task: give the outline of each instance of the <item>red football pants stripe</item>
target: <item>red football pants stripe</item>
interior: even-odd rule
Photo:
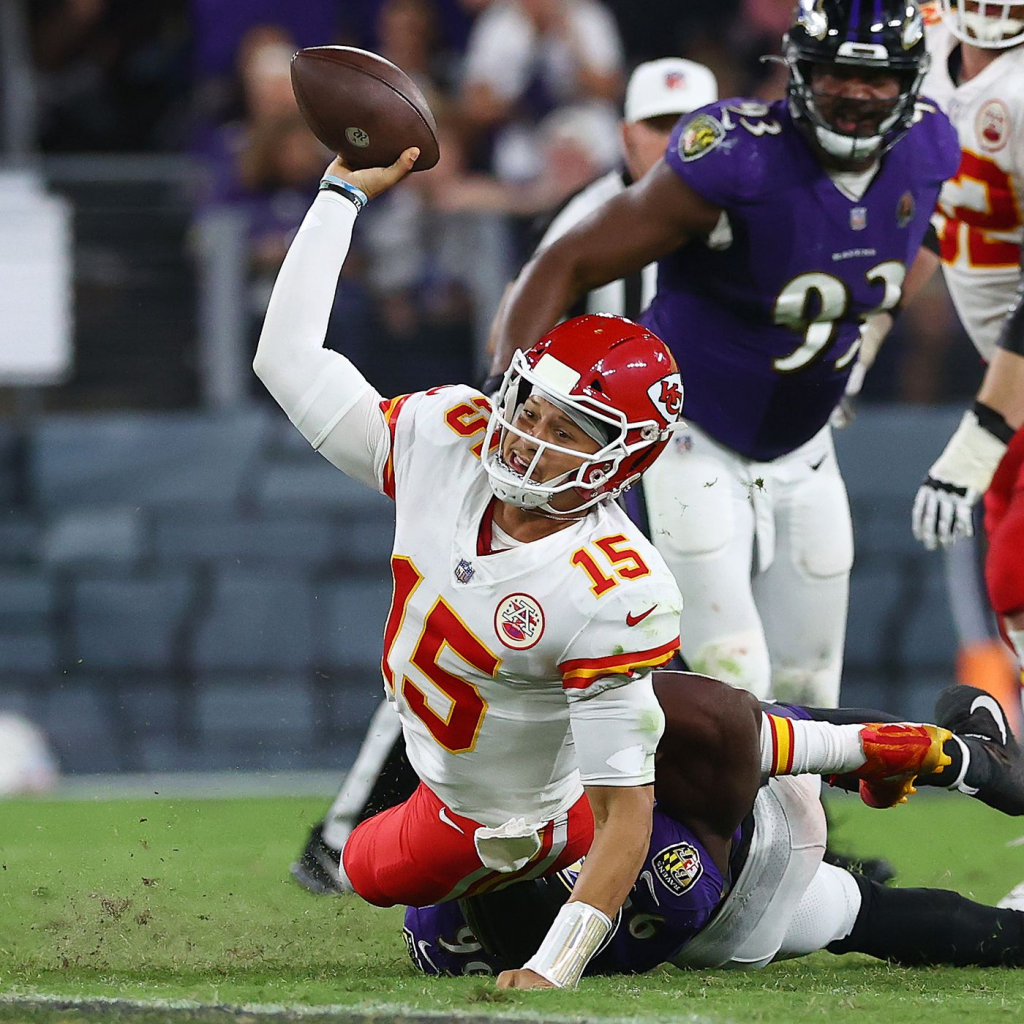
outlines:
[[[410,905],[425,906],[489,888],[500,888],[523,878],[551,874],[576,862],[588,852],[593,839],[593,818],[588,799],[583,795],[568,812],[563,827],[566,842],[560,852],[546,865],[559,829],[553,821],[543,827],[541,849],[531,862],[518,872],[497,872],[483,866],[472,839],[479,823],[452,811],[422,782],[410,799],[361,823],[350,836],[343,851],[343,868],[358,895],[376,906]],[[441,811],[457,828],[441,818]]]

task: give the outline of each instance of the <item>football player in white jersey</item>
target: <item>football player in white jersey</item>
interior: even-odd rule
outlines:
[[[538,246],[547,245],[646,172],[660,157],[677,116],[717,98],[717,84],[712,72],[704,66],[681,58],[665,58],[640,64],[629,78],[621,125],[625,169],[611,171],[574,195],[555,216]],[[396,718],[384,704],[373,717],[357,757],[324,819],[311,828],[304,850],[291,869],[296,881],[316,894],[333,894],[348,888],[339,870],[341,850],[358,821],[398,800],[392,798],[406,790],[411,775]],[[635,319],[649,303],[656,287],[657,266],[652,263],[636,274],[594,291],[575,312],[610,313]],[[481,385],[485,394],[496,390],[501,382],[500,374]]]
[[[651,830],[654,754],[664,721],[650,682],[653,668],[670,660],[678,646],[679,588],[659,555],[611,499],[640,478],[679,424],[683,388],[674,360],[659,339],[630,321],[614,317],[581,317],[557,327],[513,362],[493,403],[470,387],[445,387],[385,401],[345,357],[322,347],[336,285],[359,209],[409,172],[419,152],[413,147],[390,167],[350,172],[340,160],[332,164],[281,268],[253,367],[306,439],[337,467],[396,500],[393,604],[385,626],[383,673],[420,784],[411,799],[360,824],[345,845],[343,868],[356,892],[375,905],[432,904],[555,872],[590,850],[577,892],[513,983],[519,988],[563,984],[577,976],[604,939],[640,865]]]
[[[972,535],[972,506],[985,494],[985,525],[989,545],[986,561],[986,580],[990,599],[1019,658],[1024,665],[1024,431],[1024,289],[1021,261],[1024,232],[1024,3],[1001,0],[942,0],[941,7],[929,9],[928,44],[934,59],[923,90],[948,111],[964,150],[960,169],[941,191],[937,221],[942,265],[949,290],[965,328],[989,366],[977,398],[918,491],[913,513],[914,534],[930,549],[952,544],[959,535]]]

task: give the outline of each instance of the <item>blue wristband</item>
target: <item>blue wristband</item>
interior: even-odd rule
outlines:
[[[325,175],[320,182],[319,191],[327,190],[344,196],[352,202],[358,212],[362,210],[369,201],[367,195],[356,186],[333,175]]]

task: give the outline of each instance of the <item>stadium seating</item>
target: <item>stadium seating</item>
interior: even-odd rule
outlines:
[[[20,441],[10,429],[0,437],[0,709],[27,714],[51,734],[67,771],[344,767],[350,761],[368,717],[382,694],[379,667],[383,625],[390,599],[391,512],[388,500],[336,472],[275,410],[256,406],[237,414],[50,416]],[[853,578],[844,700],[924,716],[935,690],[951,678],[955,644],[943,589],[941,560],[916,546],[909,530],[909,507],[918,479],[957,421],[958,410],[867,410],[837,442],[854,509],[858,549]]]

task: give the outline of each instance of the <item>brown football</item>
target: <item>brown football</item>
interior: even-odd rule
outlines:
[[[352,170],[391,165],[406,148],[417,145],[421,153],[412,170],[419,171],[433,167],[439,159],[435,120],[420,90],[400,68],[380,56],[364,50],[342,46],[321,46],[299,50],[291,60],[291,79],[298,106],[311,130],[327,148],[337,153]]]

